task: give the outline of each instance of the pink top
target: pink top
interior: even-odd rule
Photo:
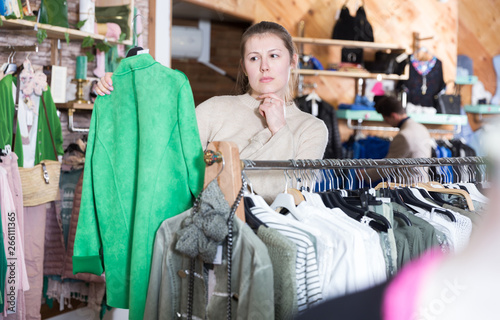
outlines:
[[[443,253],[438,250],[431,250],[424,254],[418,259],[413,261],[406,265],[392,281],[386,290],[382,306],[383,320],[408,320],[412,318],[416,311],[418,294],[420,293],[422,283],[424,278],[437,267],[444,257]]]

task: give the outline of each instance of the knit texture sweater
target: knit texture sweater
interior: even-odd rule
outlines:
[[[328,140],[328,131],[323,121],[301,111],[293,104],[286,106],[286,125],[273,135],[267,127],[265,119],[259,112],[260,101],[247,94],[235,96],[220,96],[214,97],[200,104],[196,109],[196,113],[201,142],[204,149],[211,141],[231,141],[237,144],[241,159],[258,160],[318,159],[322,159]],[[269,172],[247,172],[255,192],[261,195],[269,202],[279,193],[284,191],[285,180],[282,172],[273,171]]]

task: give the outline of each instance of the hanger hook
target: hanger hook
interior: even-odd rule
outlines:
[[[137,43],[137,38],[136,21],[137,17],[141,17],[142,19],[146,19],[139,13],[138,13],[134,15],[133,20],[132,26],[133,38],[133,44],[136,45]]]

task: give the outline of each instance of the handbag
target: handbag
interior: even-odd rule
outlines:
[[[375,54],[375,61],[365,61],[365,67],[368,71],[372,73],[376,73],[395,74],[400,75],[404,73],[404,70],[409,61],[409,57],[407,57],[402,60],[398,60],[398,57],[402,54],[398,53],[387,53],[383,51],[377,51]]]
[[[436,100],[437,100],[435,107],[437,109],[437,113],[446,114],[461,114],[461,96],[458,94],[441,94],[443,95],[438,95]]]
[[[344,5],[341,10],[339,18],[335,24],[332,34],[332,39],[373,42],[374,40],[372,27],[368,20],[363,6],[359,7],[354,17],[350,15],[348,8]],[[363,56],[363,49],[359,48],[342,48],[341,55],[341,62],[346,62],[350,63],[363,64],[364,61]]]
[[[461,114],[461,97],[458,91],[457,85],[455,88],[455,92],[452,94],[439,94],[434,96],[434,107],[437,111],[437,113],[446,114]]]
[[[68,28],[69,28],[68,19],[68,11],[67,0],[42,0],[40,5],[39,12],[39,22],[41,23]]]
[[[61,169],[61,164],[59,161],[49,160],[43,160],[38,164],[31,168],[19,167],[19,171],[21,182],[23,197],[23,206],[35,206],[60,199],[59,185],[59,181]],[[17,129],[17,113],[19,102],[19,97],[20,85],[18,76],[15,106],[13,132],[12,151],[15,152],[15,140]],[[53,149],[55,157],[57,158],[57,153],[48,117],[44,117],[46,118],[52,142]],[[47,113],[46,105],[42,94],[41,98],[45,113],[46,115]]]

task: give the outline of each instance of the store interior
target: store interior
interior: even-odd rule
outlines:
[[[483,138],[500,111],[500,7],[497,0],[436,0],[406,1],[384,0],[133,0],[58,1],[45,17],[41,13],[44,1],[23,1],[23,11],[7,7],[18,1],[2,0],[0,11],[0,78],[31,66],[35,74],[44,73],[52,95],[50,102],[60,123],[60,148],[75,161],[73,167],[83,168],[85,160],[85,145],[89,136],[94,107],[96,82],[107,72],[114,72],[130,50],[140,47],[165,67],[181,71],[189,79],[195,107],[213,96],[235,95],[240,57],[240,38],[247,28],[261,21],[271,21],[282,25],[291,35],[298,51],[300,67],[292,71],[296,80],[294,99],[314,106],[308,112],[318,117],[318,107],[328,109],[328,117],[335,119],[327,127],[336,134],[336,151],[331,151],[325,159],[354,159],[352,163],[342,162],[344,166],[360,165],[359,159],[383,159],[384,153],[365,146],[376,138],[386,153],[392,139],[398,134],[373,107],[377,96],[388,95],[398,97],[410,117],[426,127],[435,143],[433,158],[485,157],[489,155]],[[127,319],[128,310],[107,307],[103,301],[105,280],[94,278],[92,287],[69,293],[61,281],[62,269],[57,271],[60,284],[56,284],[48,265],[63,268],[53,261],[66,261],[69,253],[63,248],[50,247],[63,234],[45,236],[45,256],[39,259],[45,276],[41,292],[40,319]],[[422,93],[435,90],[433,104],[421,102],[408,87],[411,81],[412,57],[428,61],[436,59],[440,68],[439,85],[418,86]],[[343,9],[353,17],[360,8],[364,8],[372,40],[334,37]],[[46,232],[62,232],[59,204],[55,204],[47,211]],[[0,128],[1,148],[3,152],[10,136]],[[321,168],[340,168],[337,163],[330,164]],[[92,296],[91,308],[83,296]],[[355,181],[360,188],[365,182]],[[435,174],[447,175],[438,169]],[[443,154],[444,147],[451,152]],[[0,97],[0,103],[8,99]],[[77,281],[89,281],[88,277]]]

